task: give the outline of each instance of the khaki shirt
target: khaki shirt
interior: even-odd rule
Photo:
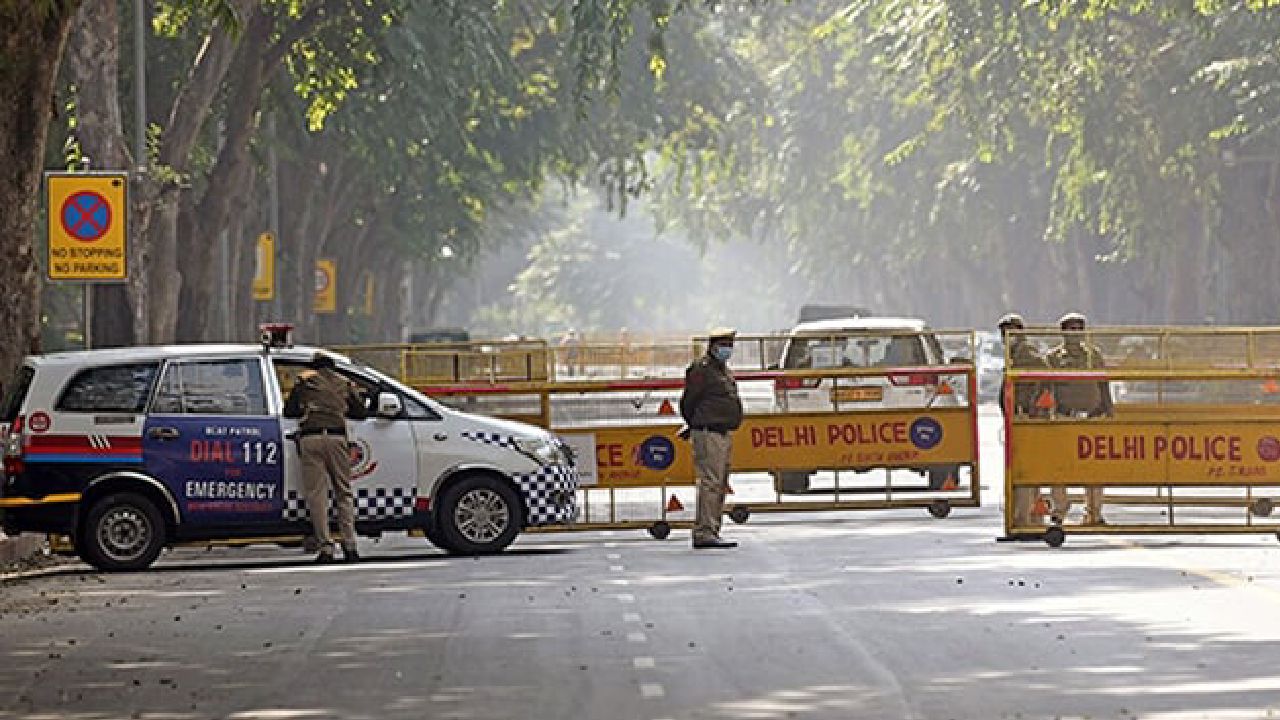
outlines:
[[[304,431],[323,430],[345,430],[345,417],[360,419],[366,417],[365,402],[347,380],[331,369],[302,371],[286,403],[284,413],[286,417],[300,417],[299,429]]]
[[[1058,414],[1086,413],[1091,416],[1110,415],[1113,411],[1112,401],[1108,382],[1061,382],[1055,384],[1055,396]],[[1063,344],[1056,347],[1046,355],[1045,360],[1051,368],[1062,369],[1087,369],[1096,370],[1105,368],[1105,360],[1097,347],[1083,343],[1077,344]]]
[[[1015,337],[1009,342],[1009,357],[1013,370],[1042,370],[1048,367],[1046,360],[1039,354],[1025,338]],[[1040,381],[1021,381],[1014,387],[1014,412],[1018,415],[1038,415],[1036,403],[1044,386]],[[1000,409],[1005,410],[1003,395],[1000,399]]]

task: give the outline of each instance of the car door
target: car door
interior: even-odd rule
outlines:
[[[282,435],[279,420],[269,411],[262,359],[255,356],[167,361],[143,428],[143,462],[148,473],[165,484],[177,502],[184,521],[188,526],[244,526],[278,524],[284,504]]]
[[[337,371],[356,387],[371,411],[366,419],[350,419],[346,421],[352,467],[352,479],[357,523],[392,524],[406,520],[412,515],[418,469],[414,437],[410,419],[404,411],[393,417],[376,414],[377,400],[384,389],[379,380],[351,368],[340,367]],[[285,452],[286,499],[285,518],[291,520],[309,519],[302,490],[301,465],[296,442],[288,442]],[[278,407],[283,407],[299,373],[307,368],[306,363],[294,360],[272,358]],[[286,438],[297,432],[299,418],[282,418],[281,422]]]

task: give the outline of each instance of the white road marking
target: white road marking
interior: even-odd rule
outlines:
[[[645,698],[659,698],[665,696],[665,691],[662,685],[655,683],[644,683],[640,685],[641,696]]]
[[[637,657],[633,659],[633,666],[638,669],[651,669],[656,667],[656,660],[652,657]]]
[[[606,555],[606,559],[613,560],[617,560],[621,558],[621,555],[618,553],[610,553]]]
[[[631,594],[627,593],[620,593],[615,596],[620,602],[626,604],[630,604],[635,602],[635,596]]]
[[[621,565],[610,565],[610,572],[621,572],[625,571],[625,567]]]
[[[632,632],[627,634],[627,640],[631,642],[638,643],[642,643],[647,641],[647,637],[645,633],[641,632]]]
[[[623,618],[623,622],[634,623],[639,623],[642,619],[640,614],[636,613],[624,613]]]

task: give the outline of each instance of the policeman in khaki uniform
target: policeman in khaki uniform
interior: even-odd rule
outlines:
[[[352,384],[336,372],[333,356],[319,351],[313,358],[310,369],[301,372],[285,404],[284,416],[302,418],[296,435],[302,470],[303,492],[319,547],[316,563],[335,563],[334,545],[328,522],[329,510],[328,493],[332,490],[336,506],[344,560],[351,563],[359,560],[355,527],[355,512],[351,476],[351,463],[345,418],[363,419],[367,412],[365,403]]]
[[[1046,361],[1023,335],[1010,333],[1025,329],[1025,322],[1022,316],[1016,313],[1007,313],[998,320],[997,327],[1006,346],[1011,369],[1020,370],[1044,370],[1047,366]],[[1020,382],[1012,390],[1012,408],[1015,417],[1029,417],[1039,414],[1036,404],[1042,386],[1037,382]],[[1015,487],[1013,491],[1013,525],[1024,526],[1029,525],[1038,490],[1032,487]],[[1007,413],[1006,403],[1007,381],[1002,379],[999,405],[1002,413]]]
[[[1105,361],[1100,350],[1095,346],[1086,342],[1082,334],[1086,327],[1086,316],[1077,312],[1070,312],[1059,318],[1059,326],[1063,333],[1063,342],[1044,357],[1050,368],[1099,370],[1105,367]],[[1097,382],[1058,382],[1054,388],[1055,409],[1058,417],[1077,418],[1111,417],[1115,414],[1108,381]],[[1089,485],[1086,489],[1086,507],[1085,524],[1105,525],[1102,513],[1104,487]],[[1051,492],[1052,504],[1051,513],[1053,522],[1060,524],[1070,509],[1065,486],[1055,486]]]
[[[730,471],[732,447],[731,433],[742,425],[743,411],[735,379],[727,364],[732,355],[736,333],[735,329],[720,327],[710,331],[708,351],[687,368],[684,389],[680,401],[680,412],[687,426],[681,436],[691,437],[697,480],[697,507],[692,542],[694,548],[730,548],[738,546],[736,542],[721,540],[720,534],[724,504]]]

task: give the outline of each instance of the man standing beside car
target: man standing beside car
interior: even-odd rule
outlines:
[[[329,526],[329,493],[332,489],[336,507],[344,562],[359,561],[354,521],[355,511],[351,477],[351,462],[345,422],[346,418],[363,419],[367,414],[365,402],[348,381],[336,372],[334,358],[326,353],[316,352],[309,369],[301,372],[285,404],[284,416],[301,418],[297,432],[297,445],[301,463],[304,496],[319,548],[316,563],[335,563],[334,545]]]
[[[697,481],[697,503],[692,542],[693,548],[734,548],[738,543],[720,539],[724,504],[731,465],[732,441],[731,433],[740,427],[744,415],[735,379],[727,364],[732,355],[737,331],[731,328],[719,327],[709,333],[707,353],[687,367],[683,392],[680,401],[680,412],[687,426],[681,436],[691,437]]]

